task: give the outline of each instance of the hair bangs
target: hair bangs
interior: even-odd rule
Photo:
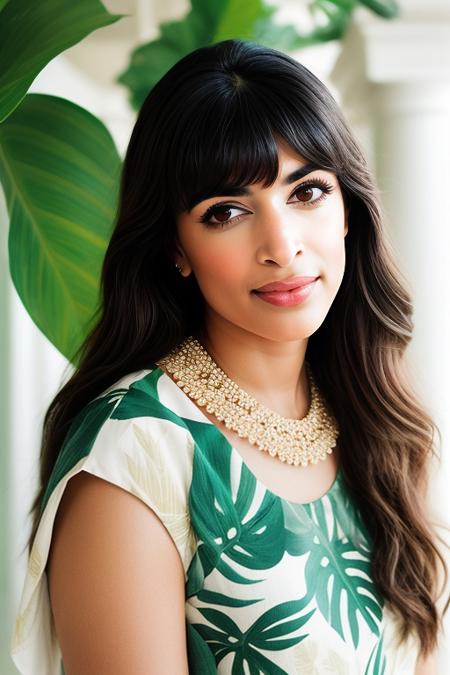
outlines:
[[[227,187],[241,187],[262,181],[265,188],[275,181],[279,170],[277,141],[269,126],[253,118],[251,114],[247,117],[239,110],[231,111],[224,108],[222,115],[218,119],[217,112],[205,115],[202,121],[189,134],[185,134],[175,153],[175,162],[171,174],[170,184],[172,193],[172,202],[176,207],[177,212],[191,210],[195,204],[204,199],[204,195],[225,192]]]
[[[311,161],[326,169],[335,170],[336,165],[331,138],[322,124],[309,110],[302,110],[292,102],[269,96],[267,91],[255,91],[251,83],[247,83],[231,96],[216,97],[213,105],[201,104],[198,109],[195,124],[185,128],[181,125],[171,147],[173,160],[169,164],[168,186],[175,213],[188,211],[210,194],[227,193],[227,187],[241,187],[259,182],[268,188],[276,179],[279,171],[278,146],[280,139],[306,161]]]

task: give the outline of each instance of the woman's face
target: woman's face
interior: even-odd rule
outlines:
[[[342,193],[335,173],[311,167],[303,177],[292,175],[307,164],[305,160],[286,145],[279,143],[279,172],[276,182],[267,189],[258,183],[239,190],[224,189],[224,194],[209,196],[177,217],[178,251],[175,261],[182,269],[183,276],[193,273],[206,302],[206,329],[210,319],[220,323],[225,323],[273,341],[292,341],[307,338],[317,330],[324,320],[337,293],[343,277],[345,264],[344,238],[348,228]],[[269,283],[286,279],[293,276],[319,277],[310,288],[309,294],[299,303],[285,294],[266,296],[256,294],[254,290]]]

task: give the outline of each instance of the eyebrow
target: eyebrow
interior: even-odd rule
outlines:
[[[219,189],[214,188],[201,192],[194,196],[189,205],[188,213],[199,203],[207,199],[220,196],[248,196],[252,194],[247,187],[230,184],[224,186]],[[312,162],[308,162],[286,176],[282,181],[282,185],[289,185],[304,177],[311,172],[324,168]]]

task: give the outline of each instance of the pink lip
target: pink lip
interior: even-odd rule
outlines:
[[[261,292],[257,291],[253,291],[254,294],[264,301],[277,306],[288,307],[298,305],[307,299],[313,291],[316,286],[317,278],[312,277],[312,281],[299,287],[290,290],[278,291],[268,291]]]
[[[273,291],[289,291],[295,288],[300,288],[311,283],[316,280],[319,276],[295,276],[282,281],[278,281],[269,283],[254,290],[259,293]]]

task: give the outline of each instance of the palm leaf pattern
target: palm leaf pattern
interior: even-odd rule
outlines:
[[[380,640],[374,646],[368,661],[367,666],[364,672],[364,675],[384,675],[386,670],[386,658],[383,654],[383,635]]]
[[[189,622],[186,622],[187,636],[187,644],[189,671],[191,674],[198,673],[204,675],[216,675],[217,671],[215,659],[211,650],[206,642]]]
[[[190,508],[193,525],[200,542],[189,572],[188,596],[195,595],[204,602],[234,607],[244,607],[241,599],[202,595],[205,579],[215,569],[231,581],[243,584],[256,582],[253,578],[248,579],[226,563],[227,557],[247,569],[269,569],[278,563],[287,552],[295,557],[307,554],[305,573],[309,599],[313,599],[324,618],[344,640],[350,639],[358,648],[360,634],[358,616],[365,621],[375,635],[379,634],[383,602],[370,577],[370,539],[357,511],[346,495],[328,496],[332,518],[325,514],[323,500],[317,500],[314,504],[296,505],[279,498],[267,491],[256,514],[250,519],[244,519],[255,495],[256,478],[243,463],[235,504],[231,498],[230,471],[230,447],[214,425],[202,425],[199,429],[190,428],[196,440],[193,475],[190,497]],[[218,661],[231,651],[235,653],[234,668],[242,668],[242,658],[247,660],[250,669],[267,665],[264,660],[254,654],[255,644],[245,642],[244,635],[235,623],[224,619],[226,615],[214,609],[198,608],[203,615],[220,626],[221,631],[196,624],[198,632],[210,645]],[[346,622],[350,628],[350,638],[344,627],[342,595],[347,595]],[[272,672],[277,672],[277,664],[272,664]],[[284,648],[288,649],[288,640],[283,640]],[[281,625],[277,628],[282,632],[286,628]],[[209,449],[206,457],[202,448]],[[259,600],[248,600],[249,605]]]
[[[315,597],[320,611],[342,638],[346,638],[344,631],[341,613],[341,594],[347,594],[347,616],[354,646],[358,647],[359,639],[358,613],[362,617],[373,632],[379,634],[383,603],[382,599],[370,577],[370,548],[360,543],[357,548],[347,536],[339,538],[337,529],[339,522],[337,518],[338,510],[334,496],[330,496],[333,516],[332,529],[330,533],[325,513],[323,500],[311,505],[304,505],[305,510],[310,517],[314,532],[313,542],[305,569],[307,587]]]
[[[196,441],[193,464],[193,477],[190,492],[189,507],[194,528],[200,541],[197,551],[198,561],[194,562],[187,595],[196,594],[203,584],[203,579],[215,568],[228,579],[240,584],[253,584],[261,581],[248,578],[238,573],[229,563],[231,561],[251,570],[263,570],[275,566],[284,554],[283,514],[281,505],[275,497],[267,492],[258,509],[251,518],[247,518],[255,495],[256,479],[243,464],[236,500],[232,499],[230,471],[230,446],[218,435],[215,425],[198,424],[194,426],[191,422],[191,431]],[[207,457],[202,448],[207,448]]]
[[[187,542],[193,553],[187,569],[186,601],[195,611],[194,619],[186,624],[190,672],[212,675],[226,656],[232,655],[231,673],[283,675],[288,672],[262,652],[290,653],[289,672],[307,673],[308,654],[314,654],[317,623],[307,626],[311,619],[325,621],[336,636],[327,650],[330,669],[336,663],[340,672],[343,657],[332,649],[334,643],[364,651],[364,675],[384,675],[387,667],[381,631],[383,601],[370,576],[371,541],[368,531],[348,493],[341,472],[326,496],[307,504],[295,504],[277,496],[262,486],[243,461],[232,486],[233,447],[216,426],[195,416],[177,414],[159,398],[159,384],[164,372],[155,367],[123,388],[112,389],[90,403],[78,417],[62,449],[47,491],[47,496],[66,471],[92,448],[102,425],[109,420],[136,420],[132,427],[143,453],[138,463],[130,456],[127,465],[135,483],[151,492],[179,548]],[[188,497],[188,518],[172,489],[170,474],[164,467],[164,453],[169,451],[160,432],[156,445],[140,431],[138,420],[141,416],[165,421],[157,430],[171,423],[183,428],[192,439],[192,476]],[[282,569],[288,560],[299,562],[298,570],[304,582],[304,595],[295,587],[292,598],[277,602],[277,589],[268,580],[274,569]],[[246,607],[257,608],[259,602],[270,608],[259,615],[253,613],[250,627]],[[366,644],[361,642],[361,631],[364,626]],[[194,405],[178,388],[179,395]],[[257,591],[246,595],[245,587]],[[299,651],[300,643],[310,649]],[[367,634],[373,636],[367,645]],[[225,582],[217,585],[218,578]]]
[[[193,626],[209,645],[215,657],[217,665],[229,653],[235,653],[232,672],[242,674],[244,661],[248,664],[251,673],[268,673],[275,675],[286,675],[286,672],[268,659],[258,650],[283,650],[297,644],[307,637],[307,633],[283,639],[277,639],[282,636],[286,636],[303,627],[314,613],[315,609],[309,611],[296,618],[291,618],[304,609],[309,599],[305,597],[300,600],[282,603],[264,612],[252,625],[247,631],[243,632],[233,620],[222,612],[211,608],[199,609],[202,614],[214,627],[203,624],[194,624]],[[284,619],[290,619],[281,623]]]
[[[187,598],[195,597],[205,604],[239,608],[260,602],[263,598],[250,599],[235,598],[204,588],[205,581],[214,570],[232,582],[243,585],[262,583],[265,576],[256,579],[236,570],[230,563],[238,564],[243,570],[268,570],[276,566],[287,552],[291,556],[306,556],[305,573],[307,592],[304,601],[314,600],[318,610],[343,640],[351,639],[354,646],[358,647],[360,635],[358,615],[377,637],[380,632],[383,601],[370,577],[370,536],[359,514],[343,488],[341,474],[337,480],[335,493],[309,504],[293,504],[266,490],[258,508],[249,519],[248,514],[255,498],[257,479],[243,462],[236,497],[232,498],[231,473],[231,444],[215,425],[182,417],[194,440],[193,474],[189,497],[189,511],[199,546],[189,568],[186,589]],[[208,642],[218,662],[228,653],[234,652],[233,670],[242,668],[242,660],[246,658],[251,672],[268,667],[267,658],[255,650],[259,643],[254,634],[258,623],[244,633],[227,614],[211,607],[198,607],[201,614],[216,627],[194,624],[198,634]],[[278,636],[288,634],[291,629],[289,623],[277,625]],[[290,637],[276,642],[285,650],[290,646]],[[347,595],[345,622],[343,615],[342,595]],[[331,507],[327,516],[323,505],[327,498]],[[278,666],[272,662],[268,672],[277,672]],[[344,622],[350,627],[350,637],[344,626]],[[304,622],[316,611],[311,610]],[[270,610],[261,616],[270,616]],[[291,607],[290,602],[282,604]]]

